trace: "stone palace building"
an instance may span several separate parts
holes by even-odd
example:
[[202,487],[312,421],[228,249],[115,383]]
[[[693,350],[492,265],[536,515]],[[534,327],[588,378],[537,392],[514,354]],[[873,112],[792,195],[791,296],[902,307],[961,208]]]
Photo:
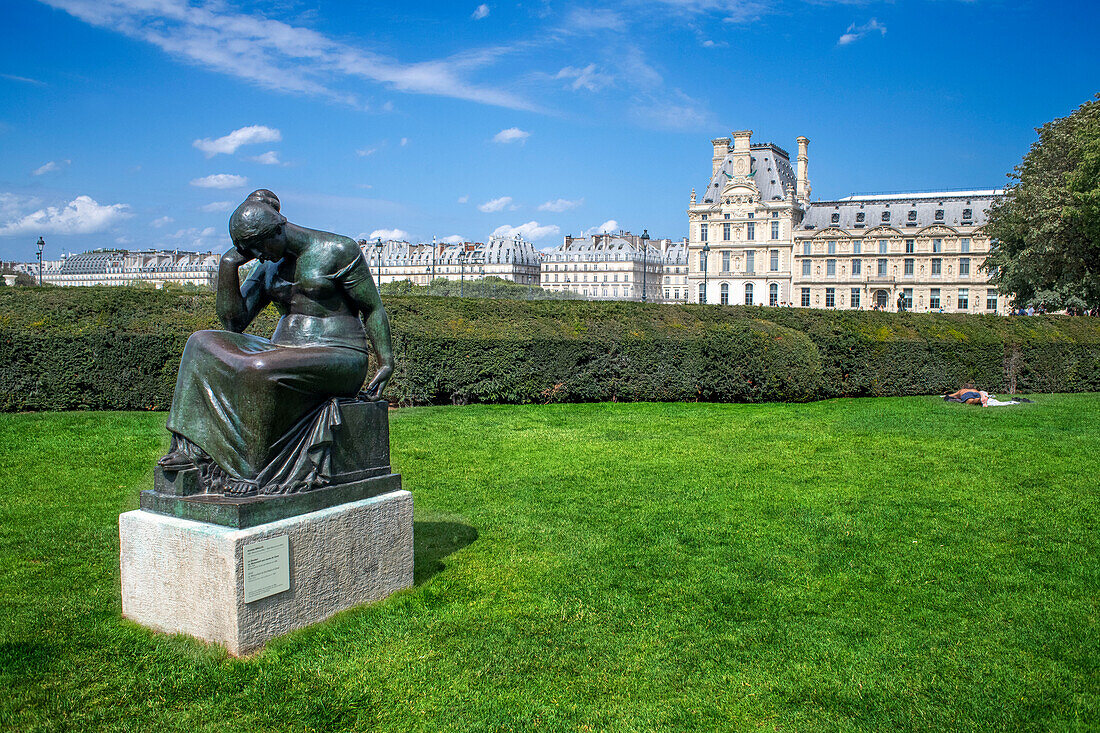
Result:
[[1007,299],[999,295],[980,268],[989,250],[990,239],[983,229],[987,211],[1001,190],[927,192],[851,196],[835,201],[810,201],[807,138],[799,136],[795,169],[786,150],[772,143],[752,143],[750,131],[737,131],[729,138],[713,139],[712,175],[701,195],[692,190],[688,212],[688,284],[695,302],[851,309],[872,308],[978,313],[1007,313]]
[[[196,252],[173,250],[96,250],[78,254],[66,255],[58,260],[47,260],[42,263],[42,283],[63,286],[124,285],[150,284],[158,288],[167,283],[211,286],[215,280],[220,256],[211,252]],[[21,269],[38,281],[38,269],[36,263],[26,263]]]
[[687,302],[687,281],[686,242],[675,243],[669,239],[650,240],[647,233],[638,236],[621,230],[618,234],[606,233],[582,237],[565,236],[561,245],[544,253],[542,263],[541,286],[549,291],[571,293],[580,298],[594,300],[643,300],[654,303],[667,302]]
[[519,284],[539,285],[541,256],[532,243],[515,235],[511,237],[492,236],[487,243],[477,242],[447,243],[410,243],[406,241],[379,241],[359,240],[359,244],[378,284],[407,280],[417,285],[426,285],[438,278],[458,281],[494,276]]

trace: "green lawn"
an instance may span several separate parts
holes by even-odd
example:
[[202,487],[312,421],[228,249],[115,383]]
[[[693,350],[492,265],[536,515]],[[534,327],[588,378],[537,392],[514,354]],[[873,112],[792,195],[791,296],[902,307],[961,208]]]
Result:
[[165,441],[163,413],[0,414],[0,730],[566,730],[1097,730],[1100,726],[1100,395],[1055,395],[1015,408],[980,409],[924,398],[841,400],[798,405],[613,404],[405,409],[391,414],[393,461],[416,500],[416,588],[277,640],[251,659],[237,660],[189,638],[160,636],[120,619],[117,514],[133,508]]

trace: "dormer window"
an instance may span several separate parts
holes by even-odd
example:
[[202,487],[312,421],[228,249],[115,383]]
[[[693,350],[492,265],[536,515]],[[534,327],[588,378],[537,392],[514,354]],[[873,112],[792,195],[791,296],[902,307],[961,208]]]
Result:
[[937,209],[935,212],[935,219],[938,221],[942,221],[944,218],[944,209]]
[[917,210],[909,210],[907,218],[909,222],[915,222],[917,218]]
[[972,209],[966,207],[963,211],[962,216],[964,220],[972,220]]
[[857,222],[861,222],[865,221],[865,212],[861,211],[856,213],[856,220]]
[[890,211],[883,211],[881,215],[881,221],[884,222],[889,222],[890,220]]
[[831,216],[831,223],[835,224],[839,223],[840,217],[839,213],[833,213]]

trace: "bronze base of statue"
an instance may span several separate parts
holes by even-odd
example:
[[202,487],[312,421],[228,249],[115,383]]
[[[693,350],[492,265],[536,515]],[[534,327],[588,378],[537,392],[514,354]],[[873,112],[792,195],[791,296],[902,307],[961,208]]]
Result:
[[227,478],[214,463],[202,460],[201,453],[194,445],[188,448],[197,461],[159,462],[154,471],[154,488],[141,492],[140,505],[142,509],[166,515],[240,528],[248,527],[401,489],[400,476],[391,472],[389,453],[388,404],[384,401],[343,400],[335,400],[332,409],[338,417],[328,441],[319,450],[309,449],[310,480],[296,485],[296,490],[287,490],[286,484],[274,483],[259,485],[255,480]]
[[325,488],[293,494],[277,495],[253,495],[243,497],[207,494],[173,495],[154,490],[141,491],[140,508],[155,513],[241,529],[252,527],[283,519],[401,490],[401,478],[399,474],[389,473],[387,467],[384,474],[351,482],[334,483]]

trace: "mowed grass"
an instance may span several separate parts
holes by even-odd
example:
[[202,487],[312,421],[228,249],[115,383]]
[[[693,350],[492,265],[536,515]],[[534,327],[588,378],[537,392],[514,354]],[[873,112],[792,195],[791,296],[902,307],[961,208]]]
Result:
[[1100,725],[1100,487],[1100,395],[1047,396],[1021,407],[983,409],[946,404],[936,398],[841,400],[795,405],[611,404],[407,409],[391,413],[393,463],[416,500],[416,587],[274,641],[260,654],[239,661],[192,639],[154,634],[120,618],[117,514],[133,508],[165,443],[163,413],[0,414],[0,730],[614,730],[1096,730]]

